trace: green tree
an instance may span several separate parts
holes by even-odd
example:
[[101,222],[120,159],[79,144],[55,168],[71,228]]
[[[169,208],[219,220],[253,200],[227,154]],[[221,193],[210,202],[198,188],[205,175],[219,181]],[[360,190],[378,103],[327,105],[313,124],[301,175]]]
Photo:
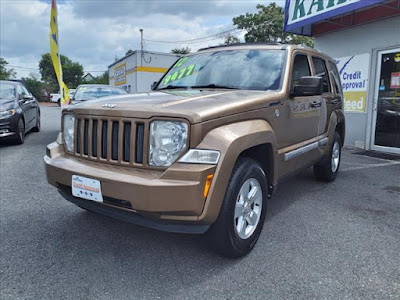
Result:
[[0,80],[12,79],[15,78],[16,74],[16,72],[11,68],[7,69],[6,67],[8,64],[8,62],[4,59],[0,57]]
[[125,53],[125,57],[126,56],[134,52],[132,49],[130,49]]
[[267,6],[259,4],[257,6],[258,13],[249,13],[233,18],[233,24],[237,26],[240,29],[245,29],[247,32],[245,36],[246,42],[276,42],[296,44],[301,43],[312,47],[314,42],[312,38],[301,36],[283,32],[284,20],[284,9],[275,3],[271,3]]
[[104,73],[100,75],[95,77],[95,79],[96,83],[103,84],[109,84],[109,74],[108,70],[104,72]]
[[223,45],[228,45],[240,43],[240,39],[237,37],[231,34],[227,34],[224,38],[224,42]]
[[95,76],[93,80],[89,82],[83,81],[80,83],[85,84],[107,84],[108,86],[109,82],[109,75],[108,71],[105,71],[104,73],[98,76]]
[[38,79],[34,74],[30,74],[29,77],[24,77],[21,79],[22,81],[26,87],[33,95],[38,101],[41,101],[46,92],[44,83],[39,80]]
[[171,53],[175,54],[179,54],[183,55],[188,54],[191,52],[191,48],[187,47],[183,47],[181,48],[175,48],[171,50]]
[[[63,79],[68,88],[76,88],[79,84],[83,75],[83,67],[80,63],[71,61],[67,56],[61,55],[61,63],[63,74]],[[54,87],[58,90],[58,84],[56,76],[53,65],[51,59],[50,53],[42,54],[42,57],[39,63],[39,67],[42,78],[43,81]]]

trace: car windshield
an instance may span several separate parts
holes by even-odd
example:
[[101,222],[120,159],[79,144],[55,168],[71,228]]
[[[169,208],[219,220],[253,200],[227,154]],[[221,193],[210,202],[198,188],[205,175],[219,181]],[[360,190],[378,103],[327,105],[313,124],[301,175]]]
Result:
[[117,95],[127,94],[127,91],[121,88],[110,86],[81,86],[76,90],[74,96],[74,100],[79,101],[83,101],[88,100],[95,99],[108,96]]
[[2,83],[1,81],[0,86],[0,97],[1,99],[14,98],[15,96],[15,85],[8,83]]
[[285,55],[285,50],[256,50],[226,50],[196,54],[181,58],[174,65],[163,78],[159,84],[157,89],[188,88],[226,88],[237,89],[260,90],[279,90],[281,87],[281,81]]

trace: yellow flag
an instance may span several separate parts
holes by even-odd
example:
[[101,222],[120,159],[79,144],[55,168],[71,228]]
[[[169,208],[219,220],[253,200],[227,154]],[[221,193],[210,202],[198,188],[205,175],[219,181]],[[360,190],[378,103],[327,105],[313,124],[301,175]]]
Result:
[[51,58],[57,78],[60,87],[61,107],[63,108],[67,106],[70,101],[69,96],[69,92],[67,87],[63,81],[63,76],[61,64],[61,59],[59,51],[58,21],[57,19],[58,17],[56,4],[56,0],[52,0],[51,14],[50,23],[50,50]]

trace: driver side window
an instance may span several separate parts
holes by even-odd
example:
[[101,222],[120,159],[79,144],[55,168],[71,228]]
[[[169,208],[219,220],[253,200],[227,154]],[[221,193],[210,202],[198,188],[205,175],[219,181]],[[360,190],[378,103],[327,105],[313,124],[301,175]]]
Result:
[[311,76],[311,71],[307,56],[306,55],[298,54],[294,59],[292,75],[291,82],[290,91],[293,92],[294,90],[294,86],[297,84],[301,77],[306,76]]
[[23,86],[21,86],[22,90],[22,93],[25,95],[30,96],[31,95],[29,91]]
[[19,99],[19,100],[23,98],[23,92],[22,88],[18,83],[16,86],[17,99]]

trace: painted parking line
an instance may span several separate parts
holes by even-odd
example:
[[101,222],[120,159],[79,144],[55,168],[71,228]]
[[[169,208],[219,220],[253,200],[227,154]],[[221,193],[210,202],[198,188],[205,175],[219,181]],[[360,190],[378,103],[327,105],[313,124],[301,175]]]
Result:
[[357,165],[357,166],[345,168],[341,170],[345,172],[347,171],[351,171],[365,169],[381,167],[397,165],[400,165],[400,161],[387,161],[386,163],[370,164],[363,164],[363,165],[351,163],[346,163],[352,165]]

